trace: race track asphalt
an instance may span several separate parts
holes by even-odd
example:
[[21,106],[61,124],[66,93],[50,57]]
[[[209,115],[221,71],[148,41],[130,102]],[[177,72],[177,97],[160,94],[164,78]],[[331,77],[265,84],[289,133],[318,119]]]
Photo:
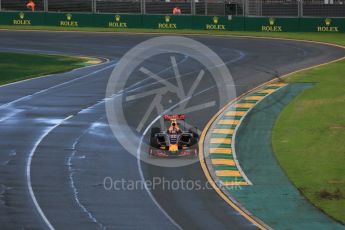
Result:
[[[141,181],[141,176],[148,180],[159,178],[170,181],[179,179],[198,181],[203,185],[207,182],[198,162],[182,167],[170,168],[155,166],[145,163],[138,164],[137,158],[128,153],[114,136],[108,123],[105,110],[105,92],[109,77],[117,61],[129,50],[137,44],[158,35],[140,34],[131,35],[127,34],[17,31],[0,31],[0,51],[96,56],[109,59],[109,62],[64,73],[17,83],[0,87],[0,229],[47,229],[49,224],[57,229],[250,229],[257,228],[232,209],[211,189],[164,189],[160,186],[148,193],[145,188],[133,189],[110,189],[104,183],[106,177],[112,180]],[[252,88],[277,76],[299,69],[339,58],[345,55],[345,51],[331,46],[301,42],[231,37],[189,36],[209,47],[221,57],[231,71],[238,96]],[[124,101],[123,105],[128,124],[123,124],[136,128],[152,98],[140,99],[139,103]],[[201,130],[223,103],[219,101],[216,105],[199,112],[186,115],[188,119]],[[206,76],[200,83],[200,94],[193,96],[195,100],[191,104],[206,102],[212,97],[217,98],[218,90],[209,86],[214,82]],[[163,77],[170,77],[172,73],[167,57],[162,56],[148,61],[147,66],[153,72],[160,72]],[[145,92],[158,87],[152,79],[143,82],[138,74],[126,84],[136,93]],[[177,62],[182,65],[180,72],[188,72],[188,76],[199,72],[199,65],[187,57],[176,55]],[[168,94],[166,99],[169,104],[174,97]],[[192,84],[187,78],[185,84]]]

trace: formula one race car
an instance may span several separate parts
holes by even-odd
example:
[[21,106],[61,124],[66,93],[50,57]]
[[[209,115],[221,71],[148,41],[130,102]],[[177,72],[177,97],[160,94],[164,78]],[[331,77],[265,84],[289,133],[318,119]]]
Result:
[[166,131],[162,131],[159,127],[153,127],[151,130],[149,155],[156,157],[180,157],[184,156],[195,157],[198,155],[198,144],[199,136],[196,131],[194,131],[191,129],[187,131],[183,131],[179,126],[178,121],[185,121],[185,114],[179,115],[163,115],[164,120],[170,122],[170,126]]

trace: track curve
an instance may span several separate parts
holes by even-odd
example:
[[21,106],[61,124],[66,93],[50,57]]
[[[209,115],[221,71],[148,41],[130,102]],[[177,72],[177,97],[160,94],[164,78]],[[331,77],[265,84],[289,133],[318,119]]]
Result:
[[[31,151],[35,150],[30,163],[31,175],[31,186],[40,207],[53,227],[60,229],[105,229],[131,228],[170,229],[178,228],[157,207],[144,189],[130,190],[104,189],[103,184],[105,178],[133,180],[140,180],[136,158],[126,152],[113,136],[106,118],[104,101],[106,85],[113,67],[123,54],[138,43],[154,36],[145,34],[138,35],[95,33],[0,31],[0,50],[4,51],[94,56],[108,58],[110,62],[69,72],[0,87],[0,151],[1,175],[0,218],[1,226],[5,229],[46,229],[47,225],[33,203],[27,188],[26,168]],[[257,85],[267,81],[278,75],[338,58],[345,55],[344,51],[335,47],[304,42],[228,37],[190,36],[209,47],[219,55],[231,70],[236,86],[237,94],[243,93]],[[254,229],[254,226],[224,203],[213,190],[188,191],[182,190],[177,191],[156,189],[152,193],[155,199],[180,228],[202,229],[217,228]],[[206,183],[206,179],[198,163],[176,169],[159,167],[142,163],[141,168],[146,179],[158,177],[170,180],[182,179],[189,180],[198,180],[202,183]],[[216,111],[216,107],[197,119],[198,127],[203,127]],[[135,120],[139,108],[128,107],[133,111],[131,119]],[[146,83],[138,86],[153,87]],[[162,68],[157,60],[157,69]]]

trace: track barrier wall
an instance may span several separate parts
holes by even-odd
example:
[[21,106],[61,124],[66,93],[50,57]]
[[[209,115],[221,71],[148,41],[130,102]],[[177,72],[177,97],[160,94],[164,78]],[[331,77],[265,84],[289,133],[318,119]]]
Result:
[[77,27],[113,28],[115,31],[119,29],[132,28],[165,29],[173,30],[184,29],[209,30],[246,31],[283,32],[345,32],[345,18],[322,18],[266,17],[252,17],[230,16],[204,16],[182,15],[154,15],[132,14],[103,14],[81,13],[56,13],[34,12],[0,12],[0,25],[37,26]]

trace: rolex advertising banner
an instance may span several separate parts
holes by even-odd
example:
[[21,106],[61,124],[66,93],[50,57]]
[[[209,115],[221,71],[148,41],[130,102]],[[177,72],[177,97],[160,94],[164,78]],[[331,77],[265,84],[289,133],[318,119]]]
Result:
[[301,18],[300,23],[300,30],[302,31],[311,32],[330,33],[334,33],[345,32],[345,18]]
[[299,30],[299,18],[287,18],[267,17],[246,17],[245,20],[245,30],[248,31],[252,31],[271,32],[298,32]]
[[0,15],[0,25],[6,25],[25,26],[41,26],[46,24],[45,19],[45,13],[22,12],[1,12]]
[[145,28],[160,29],[167,29],[171,30],[182,29],[192,29],[192,26],[193,16],[187,15],[143,15],[143,27]]
[[94,22],[98,28],[99,27],[112,28],[115,30],[130,28],[143,28],[143,20],[142,15],[128,14],[95,14],[94,17]]
[[53,26],[69,28],[86,27],[91,27],[95,26],[95,24],[93,18],[93,14],[79,13],[47,13],[46,16],[46,25]]
[[244,18],[242,17],[222,16],[194,16],[193,19],[193,29],[204,30],[213,30],[220,31],[224,30],[237,31],[243,31],[244,29]]

